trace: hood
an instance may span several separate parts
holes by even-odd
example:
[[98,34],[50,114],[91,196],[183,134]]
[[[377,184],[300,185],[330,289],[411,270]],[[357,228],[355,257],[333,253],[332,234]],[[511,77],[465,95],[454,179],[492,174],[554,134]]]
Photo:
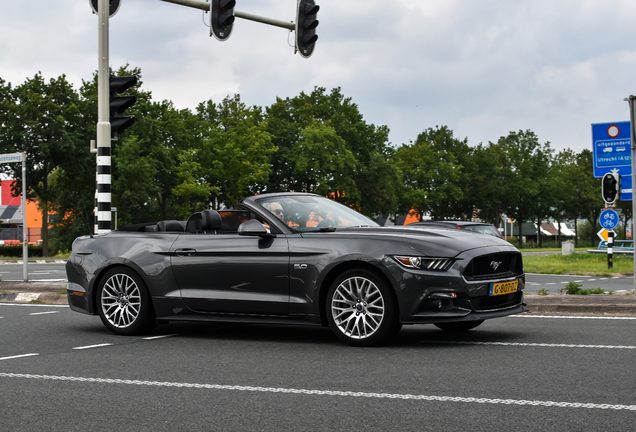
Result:
[[434,227],[429,228],[423,227],[415,227],[394,226],[390,227],[368,227],[339,229],[331,234],[386,237],[387,241],[398,241],[427,256],[436,256],[453,257],[468,250],[488,247],[503,250],[512,250],[517,251],[516,247],[505,240],[492,236],[464,230],[440,228]]

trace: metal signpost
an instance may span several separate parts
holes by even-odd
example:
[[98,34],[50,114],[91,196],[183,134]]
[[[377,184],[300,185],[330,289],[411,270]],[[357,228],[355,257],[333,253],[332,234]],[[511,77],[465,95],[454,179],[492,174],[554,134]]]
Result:
[[601,226],[608,231],[608,269],[611,269],[613,266],[613,257],[614,229],[618,226],[619,222],[619,217],[618,213],[614,209],[606,208],[601,212],[600,219]]
[[23,224],[23,279],[26,283],[28,280],[28,273],[27,269],[28,261],[28,245],[27,228],[26,205],[26,154],[23,152],[20,153],[2,154],[0,156],[0,163],[11,163],[22,162],[22,186],[21,201]]
[[[632,185],[636,185],[636,135],[634,128],[636,125],[636,117],[635,106],[636,96],[632,95],[625,99],[629,103],[630,113],[630,137],[631,159],[631,175]],[[636,219],[636,200],[632,200],[632,239],[634,239],[635,231],[634,217]],[[636,259],[634,259],[634,275],[633,277],[634,281],[633,288],[636,295]]]

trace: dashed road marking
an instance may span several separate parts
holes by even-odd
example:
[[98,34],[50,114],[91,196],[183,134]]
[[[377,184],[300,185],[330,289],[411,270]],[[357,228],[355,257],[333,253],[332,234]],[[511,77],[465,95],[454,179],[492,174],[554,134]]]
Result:
[[31,316],[36,315],[55,314],[60,312],[58,311],[46,311],[48,312],[42,312],[32,313],[28,314]]
[[530,318],[553,319],[590,319],[621,320],[636,320],[636,316],[590,316],[568,315],[542,315],[522,314],[520,315],[514,315],[509,318]]
[[80,350],[96,348],[108,346],[114,345],[111,343],[105,343],[103,344],[99,344],[86,346],[76,347],[71,348],[75,350]]
[[52,308],[64,308],[69,309],[69,305],[61,305],[39,304],[30,304],[10,303],[0,303],[0,306],[5,306],[26,307],[38,307],[43,308],[41,307]]
[[142,338],[145,340],[152,340],[164,338],[170,337],[177,336],[177,334],[171,334],[167,335],[161,335],[148,337]]
[[534,400],[463,397],[385,393],[378,393],[347,391],[267,387],[190,383],[151,381],[112,379],[26,374],[0,373],[0,377],[9,378],[47,380],[109,384],[146,386],[201,389],[252,392],[331,396],[355,398],[368,398],[429,401],[438,402],[454,402],[488,404],[496,404],[526,406],[593,409],[614,410],[625,410],[636,411],[636,405],[592,403],[566,402]]
[[423,340],[420,342],[433,344],[466,345],[483,345],[506,346],[531,347],[567,348],[583,348],[606,349],[636,349],[636,346],[605,345],[572,344],[559,344],[537,343],[525,343],[503,342],[491,342],[469,341],[453,341],[431,340]]
[[0,358],[0,360],[6,360],[19,358],[35,356],[40,355],[37,353],[28,353],[30,354],[25,354],[12,356],[4,357]]

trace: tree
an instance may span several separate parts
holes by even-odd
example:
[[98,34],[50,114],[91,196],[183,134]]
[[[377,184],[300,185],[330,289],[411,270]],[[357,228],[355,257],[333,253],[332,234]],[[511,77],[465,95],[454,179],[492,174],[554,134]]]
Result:
[[[317,87],[309,94],[303,93],[293,98],[279,99],[267,109],[268,132],[272,135],[272,140],[278,149],[270,158],[272,173],[263,191],[305,191],[307,185],[314,184],[313,173],[298,171],[296,160],[301,154],[298,149],[299,143],[308,136],[310,130],[316,140],[320,134],[315,133],[315,126],[321,124],[334,130],[321,136],[330,140],[324,143],[326,147],[334,147],[334,134],[342,140],[338,145],[338,149],[346,149],[355,159],[355,170],[350,171],[351,163],[340,163],[333,165],[333,169],[341,169],[345,171],[333,172],[334,178],[347,179],[347,192],[334,194],[334,199],[355,207],[368,216],[373,217],[381,213],[389,213],[394,211],[397,205],[397,192],[400,187],[396,169],[390,162],[393,151],[388,142],[388,128],[366,123],[356,104],[343,95],[340,88],[335,88],[328,94],[324,88]],[[345,154],[341,152],[333,157],[340,158]]]
[[204,183],[210,185],[212,193],[209,200],[217,209],[220,204],[230,207],[236,207],[241,199],[251,191],[259,191],[262,184],[266,184],[271,170],[269,158],[277,150],[268,131],[268,124],[264,121],[260,107],[248,107],[242,102],[239,95],[232,97],[226,97],[219,106],[210,101],[199,105],[197,111],[199,118],[207,123],[205,129],[207,138],[202,141],[197,161],[206,169],[203,175]]
[[81,141],[84,117],[81,111],[79,94],[75,91],[64,75],[46,82],[40,73],[11,90],[2,85],[2,120],[0,136],[0,149],[1,153],[26,152],[27,190],[21,191],[22,168],[16,164],[6,164],[2,168],[15,179],[13,190],[14,195],[25,193],[27,198],[37,198],[42,215],[43,256],[48,256],[48,245],[49,207],[56,193],[50,188],[49,177],[57,168],[72,170],[74,166],[87,150],[87,143]]
[[405,187],[401,202],[400,211],[407,212],[414,208],[419,213],[430,213],[434,219],[445,219],[453,216],[450,211],[449,202],[456,202],[462,198],[462,191],[459,185],[461,166],[452,151],[445,151],[449,147],[455,144],[452,132],[444,125],[444,127],[430,128],[419,134],[417,140],[412,145],[403,145],[395,152],[394,163],[402,176]]
[[491,144],[492,149],[500,168],[499,180],[503,186],[500,190],[502,194],[501,199],[502,210],[510,217],[516,220],[519,225],[519,247],[522,247],[523,223],[540,214],[544,206],[541,202],[542,182],[540,177],[545,175],[543,154],[549,152],[549,143],[542,145],[538,142],[538,137],[530,130],[522,131],[517,132],[510,132],[508,136],[500,138],[496,144]]

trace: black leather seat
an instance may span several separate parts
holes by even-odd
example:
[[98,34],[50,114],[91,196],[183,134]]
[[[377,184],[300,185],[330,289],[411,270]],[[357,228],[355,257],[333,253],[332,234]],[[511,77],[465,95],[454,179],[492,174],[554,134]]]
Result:
[[159,229],[159,231],[166,232],[184,232],[185,230],[184,226],[180,221],[172,220],[169,220],[165,221],[161,221],[157,223],[157,225]]
[[213,210],[205,210],[201,212],[192,214],[187,221],[185,231],[189,233],[214,233],[222,227],[222,220],[218,212]]

